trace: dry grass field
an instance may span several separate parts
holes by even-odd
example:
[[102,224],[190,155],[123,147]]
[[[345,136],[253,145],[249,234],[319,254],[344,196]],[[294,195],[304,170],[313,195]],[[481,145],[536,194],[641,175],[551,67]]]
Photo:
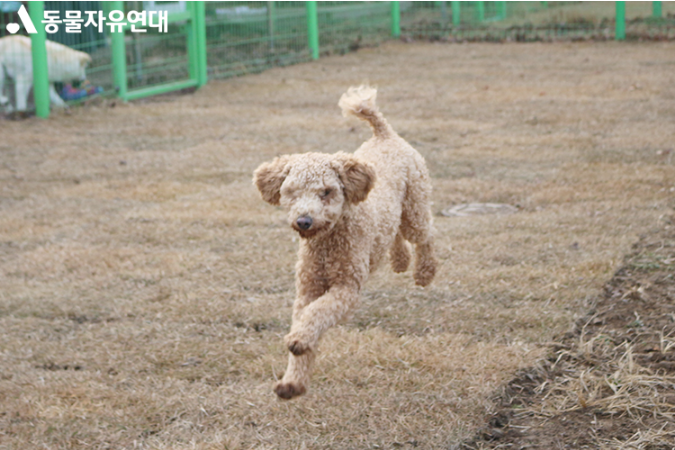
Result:
[[[0,449],[279,449],[448,448],[472,436],[494,407],[492,396],[520,370],[537,364],[546,353],[546,345],[584,316],[637,238],[666,227],[673,213],[675,185],[675,43],[611,43],[537,44],[389,44],[347,55],[210,84],[192,95],[170,96],[126,104],[102,102],[55,114],[49,120],[0,121]],[[285,212],[262,202],[250,182],[253,169],[276,155],[293,152],[354,150],[370,133],[362,124],[342,118],[336,102],[348,86],[364,82],[379,86],[379,105],[391,124],[424,155],[432,172],[440,271],[434,283],[426,290],[414,286],[411,275],[382,270],[371,277],[356,315],[324,337],[309,394],[291,402],[278,401],[271,389],[287,363],[282,339],[290,323],[297,236],[284,222]],[[445,217],[439,213],[454,205],[478,202],[505,203],[518,208],[515,214]]]

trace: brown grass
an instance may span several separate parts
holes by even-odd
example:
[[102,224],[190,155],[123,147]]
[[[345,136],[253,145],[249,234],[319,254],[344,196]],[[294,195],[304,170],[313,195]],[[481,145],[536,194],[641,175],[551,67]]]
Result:
[[[611,415],[625,414],[637,420],[646,414],[666,424],[671,423],[675,420],[675,405],[670,404],[671,398],[664,396],[664,392],[670,392],[675,384],[675,377],[648,369],[635,362],[633,356],[633,346],[627,343],[617,346],[611,345],[607,336],[599,335],[586,342],[580,342],[573,355],[568,352],[560,352],[558,357],[576,359],[575,363],[569,365],[564,376],[556,380],[554,386],[540,385],[539,390],[547,390],[539,415],[553,415],[586,408],[599,409]],[[664,348],[663,355],[668,351]]]
[[[193,95],[114,105],[109,103],[74,109],[45,121],[1,122],[0,174],[0,448],[372,448],[411,446],[438,449],[470,436],[491,408],[490,395],[519,369],[534,364],[545,352],[542,346],[581,316],[637,236],[660,224],[671,210],[675,186],[673,43],[601,44],[444,45],[390,43],[379,48],[211,84]],[[282,338],[290,323],[296,238],[284,223],[284,213],[261,202],[250,183],[253,168],[276,155],[288,152],[353,150],[369,132],[341,117],[336,102],[346,87],[366,81],[380,86],[379,105],[394,127],[426,157],[433,175],[435,213],[459,203],[484,202],[516,204],[520,211],[510,216],[436,217],[440,274],[430,289],[415,288],[410,275],[381,271],[371,279],[355,317],[324,337],[310,394],[294,402],[278,402],[270,388],[286,364]],[[590,400],[595,388],[584,377],[580,392]]]

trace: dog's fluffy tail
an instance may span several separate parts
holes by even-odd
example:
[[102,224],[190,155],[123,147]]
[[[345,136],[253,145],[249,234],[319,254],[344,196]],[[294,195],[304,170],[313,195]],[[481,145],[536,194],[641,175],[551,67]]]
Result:
[[344,116],[352,115],[369,123],[375,136],[384,138],[389,136],[394,132],[384,117],[379,111],[376,105],[376,100],[377,90],[368,86],[360,86],[358,87],[350,87],[346,93],[342,95],[338,104],[342,110]]

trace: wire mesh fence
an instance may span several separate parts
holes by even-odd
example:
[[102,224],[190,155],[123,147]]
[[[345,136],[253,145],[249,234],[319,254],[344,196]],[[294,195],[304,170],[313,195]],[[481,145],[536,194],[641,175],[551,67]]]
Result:
[[307,47],[307,35],[306,14],[304,2],[207,2],[206,7],[206,41],[209,77],[214,78],[221,78],[256,72],[275,66],[282,66],[309,60],[310,56]]
[[318,6],[318,21],[320,54],[325,55],[336,53],[341,54],[356,50],[360,47],[376,45],[391,38],[391,7],[390,2],[321,2]]
[[[288,65],[331,54],[341,54],[400,36],[405,40],[482,41],[508,41],[604,39],[675,39],[675,2],[467,2],[445,1],[415,2],[317,2],[237,1],[233,2],[135,1],[118,2],[72,1],[60,2],[52,1],[44,3],[45,16],[59,17],[58,23],[40,19],[36,25],[47,30],[47,39],[88,54],[91,59],[86,70],[87,81],[65,78],[50,74],[49,79],[54,93],[69,102],[85,100],[93,95],[118,96],[126,100],[187,87],[199,86],[208,78],[223,78],[262,71],[271,67]],[[22,78],[17,67],[33,63],[18,47],[5,45],[1,55],[0,112],[32,107],[31,100],[17,102],[17,92],[33,82]],[[18,27],[23,20],[18,12],[29,3],[0,1],[0,37],[13,34],[28,35],[27,29]],[[107,21],[82,26],[78,33],[68,32],[66,18],[73,14],[84,17],[99,13]],[[125,25],[116,29],[111,23],[115,9],[121,12]],[[140,24],[131,22],[129,14],[147,14],[149,19]],[[151,14],[166,14],[164,25],[153,23]],[[197,81],[203,71],[204,81]]]
[[135,33],[126,33],[125,38],[125,52],[127,64],[127,86],[129,90],[170,83],[189,78],[188,45],[187,29],[181,24],[171,24],[166,34],[153,30],[143,34]]

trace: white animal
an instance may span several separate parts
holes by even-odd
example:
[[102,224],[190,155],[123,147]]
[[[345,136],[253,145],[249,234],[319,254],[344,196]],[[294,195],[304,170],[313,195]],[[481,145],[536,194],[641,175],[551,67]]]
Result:
[[[14,80],[15,92],[16,110],[25,112],[30,89],[33,84],[33,68],[31,46],[31,41],[29,37],[18,35],[0,37],[0,105],[9,106],[10,111],[9,99],[3,93],[5,74]],[[46,45],[48,68],[49,92],[51,103],[56,106],[64,107],[65,103],[58,94],[54,87],[54,82],[70,82],[74,80],[86,80],[86,67],[91,61],[91,57],[86,53],[72,49],[64,45],[47,40]]]

